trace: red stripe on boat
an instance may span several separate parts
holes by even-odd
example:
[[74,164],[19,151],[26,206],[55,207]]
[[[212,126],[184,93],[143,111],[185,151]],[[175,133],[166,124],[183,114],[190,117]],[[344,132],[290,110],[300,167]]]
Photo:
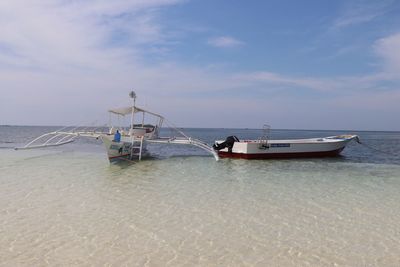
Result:
[[339,155],[340,153],[344,148],[340,148],[340,149],[330,151],[314,152],[304,152],[282,153],[256,153],[252,154],[238,153],[232,153],[220,151],[219,150],[218,155],[222,158],[231,158],[254,159],[268,159],[291,158],[302,158],[325,157],[334,157]]

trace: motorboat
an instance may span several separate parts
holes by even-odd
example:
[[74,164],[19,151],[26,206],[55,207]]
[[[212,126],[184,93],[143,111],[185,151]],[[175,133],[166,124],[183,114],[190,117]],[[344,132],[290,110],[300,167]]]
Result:
[[[356,135],[341,135],[325,137],[304,139],[285,139],[279,140],[269,139],[265,133],[262,137],[256,140],[239,140],[239,138],[235,136],[230,136],[225,139],[227,140],[217,140],[213,147],[221,158],[263,159],[296,158],[315,157],[331,157],[338,156],[351,140],[355,140],[359,143],[359,137]],[[269,132],[269,127],[267,131]]]
[[[85,126],[75,127],[64,127],[56,131],[46,133],[36,138],[22,147],[14,148],[17,150],[33,149],[51,147],[64,145],[73,142],[79,137],[101,139],[107,152],[107,155],[110,162],[122,160],[130,160],[128,161],[140,160],[145,156],[149,155],[147,148],[148,143],[189,145],[197,147],[204,150],[213,156],[217,161],[219,158],[218,153],[210,146],[201,140],[188,136],[178,128],[169,123],[169,127],[175,135],[167,137],[160,135],[160,129],[166,121],[164,117],[156,113],[136,106],[136,94],[132,91],[129,95],[133,100],[133,104],[130,106],[108,110],[110,115],[110,119],[108,127],[89,127]],[[121,123],[126,116],[130,117],[130,123],[129,127],[124,127]],[[112,117],[117,117],[117,127],[113,122]],[[147,123],[148,119],[152,123]]]

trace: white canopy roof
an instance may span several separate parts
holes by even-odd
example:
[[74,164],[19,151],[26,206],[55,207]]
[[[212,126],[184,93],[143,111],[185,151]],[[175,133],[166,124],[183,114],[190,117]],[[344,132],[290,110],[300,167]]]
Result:
[[132,110],[134,109],[134,113],[142,112],[150,114],[158,117],[162,118],[164,117],[160,115],[143,109],[142,108],[134,107],[122,107],[124,108],[120,108],[110,109],[109,112],[115,114],[124,116],[130,114],[132,114]]

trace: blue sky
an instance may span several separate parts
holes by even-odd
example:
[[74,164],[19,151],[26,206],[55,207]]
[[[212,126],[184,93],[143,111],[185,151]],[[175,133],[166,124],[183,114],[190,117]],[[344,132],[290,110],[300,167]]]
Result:
[[45,125],[76,124],[96,121],[102,123],[107,121],[107,108],[128,105],[127,93],[133,88],[137,92],[139,104],[164,115],[178,125],[190,127],[246,127],[257,128],[268,122],[274,128],[304,129],[399,130],[400,98],[400,1],[282,1],[130,0],[86,0],[34,0],[29,2],[16,0],[0,2],[0,124]]

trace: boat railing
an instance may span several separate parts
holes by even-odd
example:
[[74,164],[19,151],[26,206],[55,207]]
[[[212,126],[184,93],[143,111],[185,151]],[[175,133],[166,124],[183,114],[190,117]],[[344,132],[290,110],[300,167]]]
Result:
[[260,149],[265,149],[269,148],[268,141],[270,138],[270,125],[264,124],[262,130],[262,135],[258,140],[258,141],[260,144]]

